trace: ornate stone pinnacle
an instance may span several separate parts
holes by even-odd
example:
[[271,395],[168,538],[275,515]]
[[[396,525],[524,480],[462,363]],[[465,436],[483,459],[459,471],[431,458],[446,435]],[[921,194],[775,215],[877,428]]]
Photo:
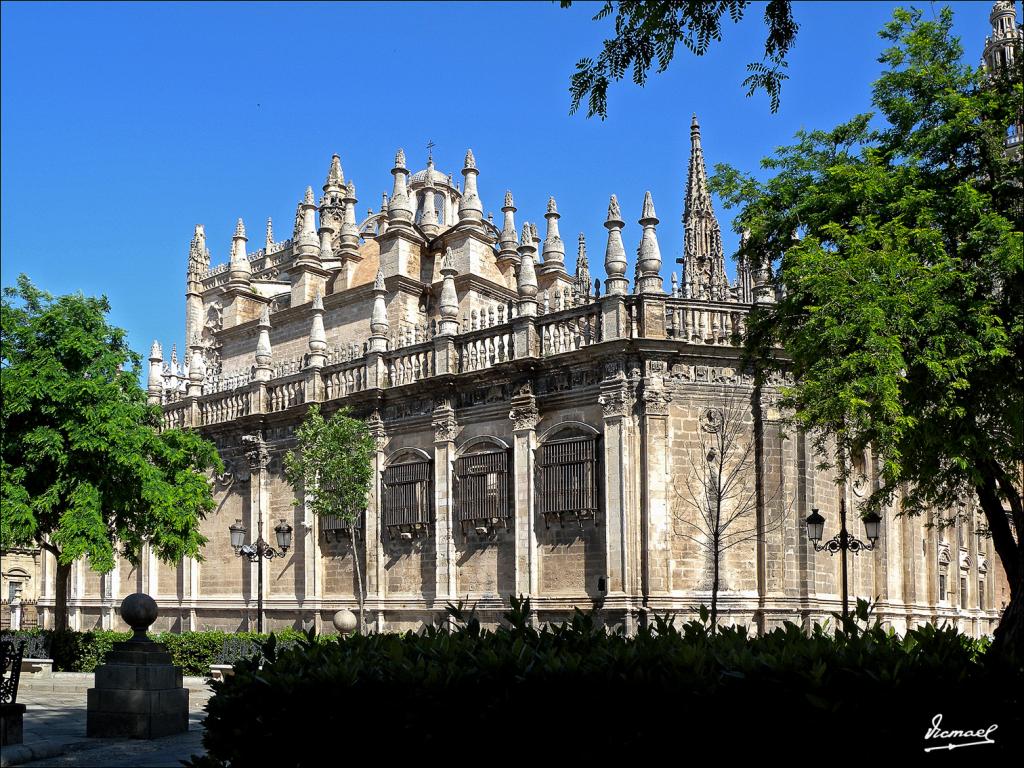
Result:
[[607,216],[607,222],[621,220],[621,213],[619,203],[615,194],[611,194]]
[[239,238],[237,237],[246,238],[246,233],[242,217],[237,220],[234,237]]
[[265,326],[270,327],[270,314],[269,305],[264,305],[261,312],[258,325],[261,327]]
[[454,273],[454,254],[451,247],[447,247],[443,256],[441,269],[442,273],[450,270]]
[[374,285],[374,291],[386,291],[383,269],[379,267],[376,277]]
[[356,188],[353,181],[350,180],[346,188],[346,200],[357,201],[356,192]]
[[475,169],[476,167],[475,158],[472,149],[468,149],[465,158],[464,167],[467,169]]
[[504,206],[503,210],[506,208],[514,208],[513,196],[512,192],[508,189],[505,193],[504,202]]
[[401,147],[397,151],[395,158],[395,168],[405,169],[406,161],[404,150]]
[[305,193],[304,200],[304,205],[315,205],[315,200],[313,192],[311,186],[307,186]]
[[656,215],[652,196],[650,191],[646,191],[642,211],[642,215],[638,223],[644,224],[646,220],[654,224],[658,224],[659,220]]
[[344,182],[342,168],[340,162],[340,158],[338,154],[333,154],[331,163],[325,186],[342,186]]
[[522,226],[521,243],[524,245],[532,245],[533,240],[530,222],[524,222]]
[[547,205],[546,214],[558,214],[556,201],[554,197],[550,195]]
[[267,247],[274,244],[273,233],[272,218],[268,216],[266,227],[266,239],[265,243]]
[[320,292],[321,291],[317,291],[312,306],[312,311],[324,311],[323,298]]
[[151,348],[150,357],[152,359],[162,360],[162,350],[161,346],[157,340],[154,340]]

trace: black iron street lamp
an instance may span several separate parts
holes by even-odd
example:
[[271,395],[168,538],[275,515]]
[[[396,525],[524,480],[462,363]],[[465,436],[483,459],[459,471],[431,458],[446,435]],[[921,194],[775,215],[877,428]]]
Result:
[[869,551],[873,549],[879,536],[880,516],[873,512],[869,513],[863,519],[869,543],[863,542],[848,532],[846,524],[846,506],[845,497],[840,497],[840,532],[823,544],[819,543],[822,538],[825,519],[815,507],[806,519],[807,536],[816,551],[827,550],[832,556],[840,551],[842,562],[842,614],[844,619],[848,617],[848,579],[847,552],[851,551],[856,554],[863,550]]
[[257,631],[263,633],[263,558],[270,559],[283,556],[291,546],[293,527],[282,520],[274,527],[278,548],[274,549],[262,538],[262,520],[259,524],[258,537],[254,544],[243,544],[247,530],[240,520],[236,520],[234,524],[229,526],[231,544],[237,556],[246,558],[251,562],[258,562],[258,604]]

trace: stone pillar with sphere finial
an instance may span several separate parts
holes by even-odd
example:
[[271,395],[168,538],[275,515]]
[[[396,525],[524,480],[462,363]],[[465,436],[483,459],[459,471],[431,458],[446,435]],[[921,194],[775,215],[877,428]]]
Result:
[[122,618],[132,629],[134,634],[128,641],[115,644],[95,673],[95,687],[87,690],[87,737],[122,737],[150,739],[188,731],[189,703],[189,690],[183,687],[182,669],[172,664],[170,654],[164,645],[152,641],[145,633],[158,617],[158,605],[149,595],[137,593],[128,596],[121,602],[120,613]]

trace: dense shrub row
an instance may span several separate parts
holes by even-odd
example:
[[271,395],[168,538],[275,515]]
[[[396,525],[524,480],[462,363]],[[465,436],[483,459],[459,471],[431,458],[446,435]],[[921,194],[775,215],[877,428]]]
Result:
[[[40,630],[36,629],[21,631],[4,631],[0,637],[26,643],[25,657],[54,659],[54,671],[93,672],[116,643],[131,638],[131,632],[97,630],[88,632]],[[166,645],[174,663],[182,668],[185,675],[207,675],[212,664],[231,664],[259,653],[270,635],[251,632],[229,633],[218,631],[176,633],[167,632],[150,634],[151,639]],[[275,635],[278,648],[292,647],[306,636],[300,631],[286,629]]]
[[213,685],[204,739],[207,755],[193,760],[193,768],[234,765],[311,765],[327,761],[414,757],[494,761],[499,752],[515,763],[545,755],[577,764],[586,758],[604,763],[616,753],[641,762],[652,757],[691,757],[706,751],[728,760],[765,758],[774,745],[806,755],[837,750],[847,755],[921,756],[933,717],[941,712],[946,728],[975,729],[998,723],[994,745],[984,746],[986,756],[1016,748],[1023,732],[1021,669],[995,668],[979,643],[951,629],[922,627],[901,638],[867,622],[867,606],[839,632],[818,628],[809,636],[793,624],[753,638],[740,628],[710,633],[707,621],[693,621],[678,629],[661,619],[631,638],[606,633],[580,612],[571,622],[537,631],[528,625],[528,604],[514,603],[506,626],[490,632],[470,617],[455,631],[431,627],[420,634],[374,634],[315,643],[312,634],[296,647],[281,651],[270,638],[262,671],[247,660],[236,665],[235,675]]

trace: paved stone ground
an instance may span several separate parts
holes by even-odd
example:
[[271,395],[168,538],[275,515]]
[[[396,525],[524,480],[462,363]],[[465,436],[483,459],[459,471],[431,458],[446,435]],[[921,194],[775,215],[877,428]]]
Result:
[[201,742],[203,731],[202,720],[205,715],[202,709],[208,697],[191,690],[189,728],[187,733],[151,740],[109,739],[86,739],[86,694],[82,692],[57,693],[51,692],[27,692],[19,695],[19,701],[27,706],[24,723],[23,745],[4,747],[0,756],[0,766],[87,766],[99,768],[180,768],[182,761],[204,752]]

